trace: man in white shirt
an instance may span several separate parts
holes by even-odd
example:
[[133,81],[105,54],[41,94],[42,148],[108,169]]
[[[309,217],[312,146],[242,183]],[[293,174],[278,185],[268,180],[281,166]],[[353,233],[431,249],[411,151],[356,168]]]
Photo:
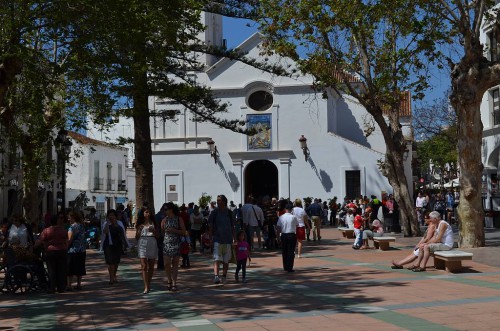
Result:
[[242,206],[241,211],[244,228],[246,229],[247,235],[247,240],[252,250],[254,246],[253,242],[254,240],[254,233],[256,234],[258,241],[258,246],[260,250],[262,248],[261,229],[262,223],[264,219],[264,215],[262,210],[259,206],[255,204],[255,199],[251,196],[247,196],[246,203]]
[[292,214],[293,208],[293,204],[289,201],[286,206],[286,213],[280,216],[277,223],[278,235],[279,240],[281,241],[282,251],[283,269],[288,272],[294,272],[293,265],[294,267],[295,248],[297,240],[296,234],[296,230],[298,223],[297,217]]
[[426,203],[426,197],[424,196],[419,192],[417,197],[416,200],[416,205],[415,203],[417,214],[418,220],[420,224],[424,225],[423,212],[422,208],[423,209],[425,207]]

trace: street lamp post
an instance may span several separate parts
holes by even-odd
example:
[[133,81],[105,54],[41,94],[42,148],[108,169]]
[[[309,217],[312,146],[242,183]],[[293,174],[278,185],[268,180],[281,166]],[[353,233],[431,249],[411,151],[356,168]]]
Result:
[[65,212],[66,206],[66,162],[68,158],[71,151],[72,144],[71,140],[67,136],[68,132],[64,129],[60,129],[57,136],[55,140],[55,144],[58,157],[60,163],[61,173],[61,187],[62,191],[61,206],[61,211]]

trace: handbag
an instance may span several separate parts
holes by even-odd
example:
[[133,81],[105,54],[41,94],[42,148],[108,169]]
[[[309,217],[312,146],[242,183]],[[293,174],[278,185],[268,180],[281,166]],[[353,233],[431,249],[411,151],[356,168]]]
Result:
[[256,218],[258,222],[258,225],[261,230],[263,230],[262,220],[259,219],[253,206],[252,204],[252,209]]

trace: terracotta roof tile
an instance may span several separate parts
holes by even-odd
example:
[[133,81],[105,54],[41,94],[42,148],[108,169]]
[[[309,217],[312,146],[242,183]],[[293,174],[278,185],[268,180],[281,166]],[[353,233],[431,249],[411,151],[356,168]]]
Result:
[[90,138],[86,136],[76,132],[70,131],[68,131],[68,136],[69,136],[73,139],[79,143],[83,145],[95,145],[113,148],[122,149],[126,149],[126,148],[98,140]]

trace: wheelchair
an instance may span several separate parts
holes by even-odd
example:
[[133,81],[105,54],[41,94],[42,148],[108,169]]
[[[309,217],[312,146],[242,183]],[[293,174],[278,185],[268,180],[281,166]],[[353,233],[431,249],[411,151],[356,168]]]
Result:
[[27,259],[28,253],[21,252],[19,255],[21,248],[13,248],[9,247],[4,250],[3,258],[0,262],[0,277],[3,277],[1,292],[3,293],[22,294],[35,291],[42,291],[48,289],[48,274],[44,266],[43,260],[35,255]]

